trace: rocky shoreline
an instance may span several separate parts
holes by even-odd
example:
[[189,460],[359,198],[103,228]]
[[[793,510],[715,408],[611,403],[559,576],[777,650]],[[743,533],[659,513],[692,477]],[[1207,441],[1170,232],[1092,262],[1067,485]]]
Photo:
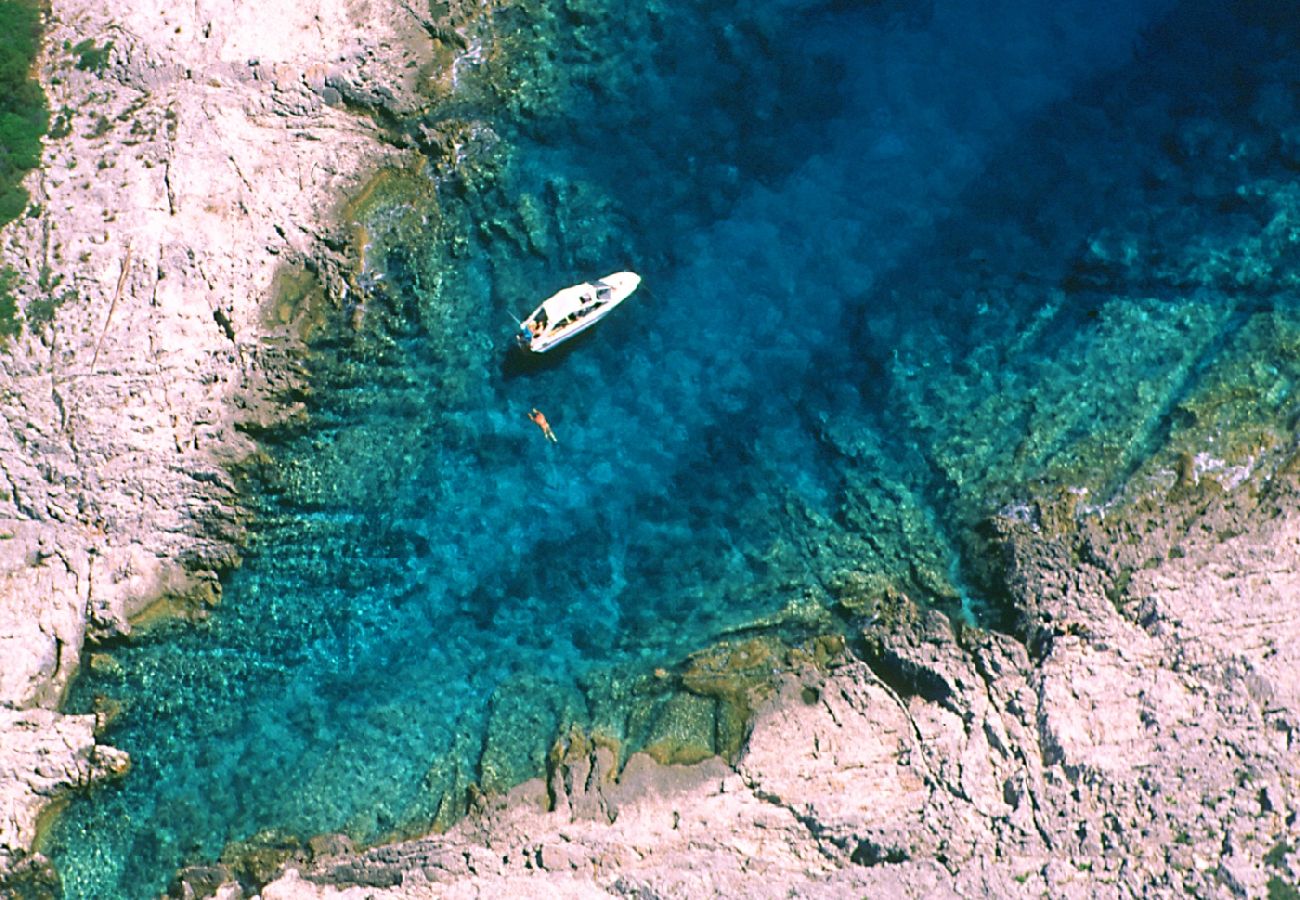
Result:
[[[635,754],[619,772],[616,751],[598,741],[570,740],[558,746],[547,775],[479,808],[447,834],[355,853],[338,839],[317,841],[311,853],[282,852],[274,864],[285,873],[260,890],[263,898],[519,896],[1061,896],[1284,896],[1300,878],[1300,858],[1296,604],[1300,591],[1300,491],[1294,452],[1287,450],[1230,492],[1209,476],[1153,491],[1112,516],[1075,515],[1075,500],[1037,502],[1029,512],[992,520],[1010,599],[1021,614],[1021,638],[964,628],[897,597],[882,602],[840,654],[820,664],[792,664],[756,715],[743,752],[733,766],[715,758],[692,766],[664,766]],[[241,896],[242,886],[230,879],[219,896]]]
[[[359,851],[333,835],[297,845],[252,847],[226,864],[184,872],[180,894],[230,897],[621,896],[1269,895],[1300,883],[1297,639],[1300,598],[1300,496],[1294,447],[1279,446],[1256,457],[1250,473],[1210,473],[1190,455],[1173,471],[1134,475],[1126,501],[1106,510],[1085,510],[1068,491],[1009,509],[987,522],[987,566],[1017,624],[1007,635],[963,627],[892,592],[854,599],[848,640],[792,649],[738,706],[753,714],[738,757],[671,766],[590,735],[572,734],[555,745],[546,777],[473,802],[472,814],[445,834]],[[446,88],[449,59],[470,47],[455,18],[433,23],[402,5],[306,3],[258,10],[227,0],[179,11],[154,6],[108,10],[81,0],[54,0],[41,72],[57,126],[30,186],[36,211],[0,234],[0,259],[23,274],[29,328],[8,347],[0,445],[0,890],[47,881],[49,864],[32,850],[42,815],[66,793],[125,770],[130,760],[96,741],[96,719],[57,711],[88,640],[122,635],[154,613],[199,615],[219,598],[218,572],[237,561],[243,516],[231,471],[258,450],[251,437],[299,409],[302,338],[326,311],[363,312],[340,206],[377,169],[410,165],[415,154],[388,131],[392,119]],[[30,303],[65,296],[50,324],[39,323]],[[425,131],[411,138],[436,149],[440,135]]]
[[[364,105],[371,92],[392,110],[415,103],[435,51],[427,26],[401,5],[343,6],[318,1],[266,8],[225,1],[186,7],[54,0],[48,14],[39,73],[54,119],[40,168],[28,178],[32,209],[2,232],[0,261],[20,273],[26,332],[6,346],[0,441],[0,661],[0,884],[44,870],[44,860],[29,857],[42,810],[64,793],[125,769],[125,754],[95,743],[95,717],[61,715],[57,709],[89,639],[126,634],[142,616],[200,614],[220,597],[219,571],[236,562],[243,516],[230,471],[257,449],[248,435],[297,413],[302,332],[326,311],[360,301],[348,287],[347,234],[339,223],[340,206],[376,169],[410,162]],[[52,322],[32,304],[55,299]]]

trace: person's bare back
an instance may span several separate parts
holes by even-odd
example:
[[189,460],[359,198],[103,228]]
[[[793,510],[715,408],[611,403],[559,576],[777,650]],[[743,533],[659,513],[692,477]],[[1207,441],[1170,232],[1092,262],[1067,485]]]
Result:
[[538,409],[532,408],[529,414],[529,419],[537,425],[542,431],[545,437],[550,441],[558,444],[558,440],[554,433],[545,416]]

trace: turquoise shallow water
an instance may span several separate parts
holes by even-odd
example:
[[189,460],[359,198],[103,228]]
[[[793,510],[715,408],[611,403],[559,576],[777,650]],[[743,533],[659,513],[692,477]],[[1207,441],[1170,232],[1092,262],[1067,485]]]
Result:
[[[248,485],[258,517],[243,567],[228,577],[223,604],[206,623],[164,625],[110,652],[121,668],[80,679],[69,705],[88,709],[100,695],[124,706],[106,739],[133,754],[131,775],[72,804],[46,842],[70,897],[151,897],[180,865],[215,860],[227,846],[268,830],[301,836],[342,829],[365,841],[454,816],[471,782],[499,789],[538,772],[558,729],[592,725],[636,747],[672,729],[670,688],[647,673],[758,622],[796,635],[834,627],[844,584],[888,585],[992,628],[1007,625],[980,554],[980,519],[1044,486],[1067,486],[1099,505],[1181,434],[1229,433],[1252,416],[1285,415],[1292,395],[1297,148],[1296,33],[1264,6],[1161,2],[925,3],[575,4],[522,4],[496,17],[497,76],[424,124],[481,123],[465,174],[444,176],[423,211],[398,204],[370,212],[376,289],[360,332],[322,340],[314,351],[310,424],[270,445],[274,461]],[[647,288],[581,341],[542,366],[515,366],[505,355],[514,315],[573,280],[633,267]],[[560,439],[549,446],[524,416],[543,408]]]

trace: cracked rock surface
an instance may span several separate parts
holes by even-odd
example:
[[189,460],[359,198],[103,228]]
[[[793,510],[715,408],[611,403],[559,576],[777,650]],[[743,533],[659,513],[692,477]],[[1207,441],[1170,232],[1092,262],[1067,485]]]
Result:
[[[53,0],[39,72],[54,119],[40,168],[27,179],[34,210],[0,232],[0,262],[19,272],[27,328],[5,347],[0,383],[0,878],[27,865],[38,811],[67,788],[122,768],[119,754],[93,745],[93,718],[54,712],[88,639],[129,632],[131,620],[161,599],[199,611],[220,597],[216,572],[234,561],[242,517],[227,466],[254,450],[244,432],[292,413],[301,312],[276,317],[267,307],[282,275],[309,273],[336,304],[348,302],[342,262],[330,248],[346,243],[331,232],[336,206],[374,167],[397,161],[402,151],[383,141],[370,111],[351,109],[329,80],[360,93],[380,82],[393,109],[410,102],[428,41],[419,22],[400,6],[306,2],[262,5],[227,0],[191,5]],[[88,41],[106,53],[103,69],[78,65],[76,48]],[[50,324],[30,315],[33,300],[60,301]]]
[[1021,520],[996,521],[1010,600],[1021,613],[1024,633],[1015,637],[956,627],[940,613],[913,611],[890,626],[866,625],[853,649],[827,668],[786,673],[779,693],[758,713],[746,748],[733,768],[716,758],[693,766],[661,766],[638,754],[616,775],[612,750],[584,745],[549,774],[491,803],[446,834],[358,852],[324,844],[314,859],[299,858],[260,893],[263,898],[523,896],[837,896],[1265,896],[1272,885],[1296,883],[1300,841],[1295,648],[1300,560],[1300,487],[1284,466],[1229,494],[1210,482],[1190,494],[1160,498],[1169,527],[1137,546],[1127,540],[1129,521],[1090,517],[1054,532]]
[[[736,761],[665,767],[640,754],[619,765],[611,748],[572,744],[547,777],[490,800],[446,834],[358,851],[327,837],[261,889],[262,897],[593,896],[1264,896],[1271,881],[1300,882],[1297,723],[1300,703],[1300,507],[1293,465],[1276,465],[1227,490],[1179,485],[1153,500],[1160,528],[1134,540],[1137,511],[1110,518],[1029,515],[994,521],[1014,636],[960,628],[938,613],[913,610],[889,624],[863,625],[833,665],[785,673]],[[48,141],[42,169],[28,184],[41,212],[0,232],[0,257],[24,278],[24,301],[67,294],[51,324],[34,326],[8,346],[0,394],[0,877],[42,864],[30,851],[41,810],[66,790],[121,772],[129,761],[94,741],[94,719],[55,711],[88,638],[118,634],[160,597],[201,607],[217,600],[216,571],[233,561],[241,516],[225,465],[254,450],[244,433],[292,411],[299,313],[267,314],[280,272],[310,273],[333,301],[348,303],[329,219],[358,176],[403,152],[382,141],[370,114],[413,104],[429,28],[401,4],[251,4],[219,0],[188,6],[53,0],[40,76],[68,133]],[[68,49],[87,40],[109,49],[103,71],[80,70]],[[244,889],[228,881],[218,895],[238,896]]]

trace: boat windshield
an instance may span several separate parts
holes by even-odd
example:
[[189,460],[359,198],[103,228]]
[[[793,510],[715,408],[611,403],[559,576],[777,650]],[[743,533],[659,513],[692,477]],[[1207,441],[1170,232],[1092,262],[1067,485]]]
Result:
[[578,312],[587,302],[589,292],[584,285],[563,290],[548,299],[543,305],[543,311],[550,322],[558,323]]

